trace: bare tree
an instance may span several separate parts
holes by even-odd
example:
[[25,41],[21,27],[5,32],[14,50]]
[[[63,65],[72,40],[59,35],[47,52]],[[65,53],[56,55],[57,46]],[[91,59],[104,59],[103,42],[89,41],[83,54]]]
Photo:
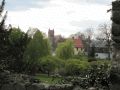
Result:
[[109,24],[104,23],[104,24],[99,25],[98,30],[99,33],[96,38],[97,40],[101,40],[101,41],[106,43],[106,45],[108,52],[108,58],[110,61],[110,57],[111,45],[111,25]]
[[87,42],[87,48],[88,56],[88,60],[91,61],[95,60],[95,47],[92,41],[92,40],[94,37],[94,29],[93,28],[90,28],[86,29],[86,35],[88,39]]
[[87,28],[84,35],[87,37],[85,38],[89,38],[91,40],[93,38],[94,34],[94,29],[92,28]]

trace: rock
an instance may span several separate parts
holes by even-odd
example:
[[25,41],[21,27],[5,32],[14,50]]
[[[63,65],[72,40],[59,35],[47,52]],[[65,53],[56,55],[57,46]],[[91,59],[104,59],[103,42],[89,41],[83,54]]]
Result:
[[6,84],[2,86],[1,90],[14,90],[13,85],[10,84]]
[[78,86],[77,86],[72,90],[86,90],[84,89],[83,89]]
[[39,84],[35,83],[27,87],[27,90],[44,90],[45,88],[45,86],[41,84]]
[[30,79],[30,82],[33,83],[40,83],[40,80],[35,78],[35,77],[32,76]]
[[87,90],[98,90],[94,87],[91,87]]
[[15,83],[14,88],[16,90],[26,90],[25,85],[20,83],[16,84]]
[[110,89],[111,88],[110,90],[120,90],[120,85],[118,84],[113,84],[115,85],[111,85]]

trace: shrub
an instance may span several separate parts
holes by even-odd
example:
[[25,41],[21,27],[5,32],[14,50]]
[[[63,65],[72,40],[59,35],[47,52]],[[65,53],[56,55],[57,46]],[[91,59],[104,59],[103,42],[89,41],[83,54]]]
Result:
[[62,60],[56,57],[52,56],[45,56],[47,57],[40,58],[39,62],[40,60],[39,64],[40,62],[40,66],[43,72],[48,74],[49,75],[51,73],[57,73],[59,69],[60,68],[61,68],[63,64]]
[[86,55],[82,54],[80,55],[75,55],[74,54],[73,59],[77,59],[87,61],[88,59],[88,57]]
[[81,61],[78,59],[72,59],[67,61],[66,60],[65,66],[65,70],[67,75],[80,75],[84,73],[89,67],[90,66],[88,62],[86,61]]
[[71,78],[68,79],[70,79],[69,81],[67,80],[65,78],[66,83],[68,81],[68,83],[72,83],[74,85],[78,85],[83,88],[87,88],[86,89],[90,87],[104,88],[104,87],[108,89],[106,90],[109,90],[109,83],[110,85],[109,78],[111,66],[111,62],[106,60],[107,61],[95,61],[93,62],[81,61],[74,59],[71,60],[68,60],[65,65],[66,74],[69,75],[71,75]]
[[111,62],[109,61],[95,61],[97,62],[93,62],[91,63],[91,67],[88,72],[89,79],[88,77],[89,81],[89,84],[92,86],[101,87],[99,86],[103,87],[101,86],[109,87],[109,82],[110,84],[109,79],[110,72],[111,66]]

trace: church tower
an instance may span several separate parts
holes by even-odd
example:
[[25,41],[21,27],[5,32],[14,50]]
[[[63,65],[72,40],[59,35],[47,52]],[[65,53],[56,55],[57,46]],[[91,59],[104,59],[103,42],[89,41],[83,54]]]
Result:
[[48,37],[51,47],[51,52],[54,52],[55,48],[55,40],[54,29],[49,29],[48,32]]

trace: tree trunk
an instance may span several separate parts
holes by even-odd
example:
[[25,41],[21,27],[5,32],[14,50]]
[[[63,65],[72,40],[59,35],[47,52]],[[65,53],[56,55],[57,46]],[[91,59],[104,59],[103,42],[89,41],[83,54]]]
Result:
[[109,51],[111,51],[109,46],[108,48],[108,60],[111,60],[111,52]]
[[48,78],[50,76],[50,72],[48,71],[47,70]]

